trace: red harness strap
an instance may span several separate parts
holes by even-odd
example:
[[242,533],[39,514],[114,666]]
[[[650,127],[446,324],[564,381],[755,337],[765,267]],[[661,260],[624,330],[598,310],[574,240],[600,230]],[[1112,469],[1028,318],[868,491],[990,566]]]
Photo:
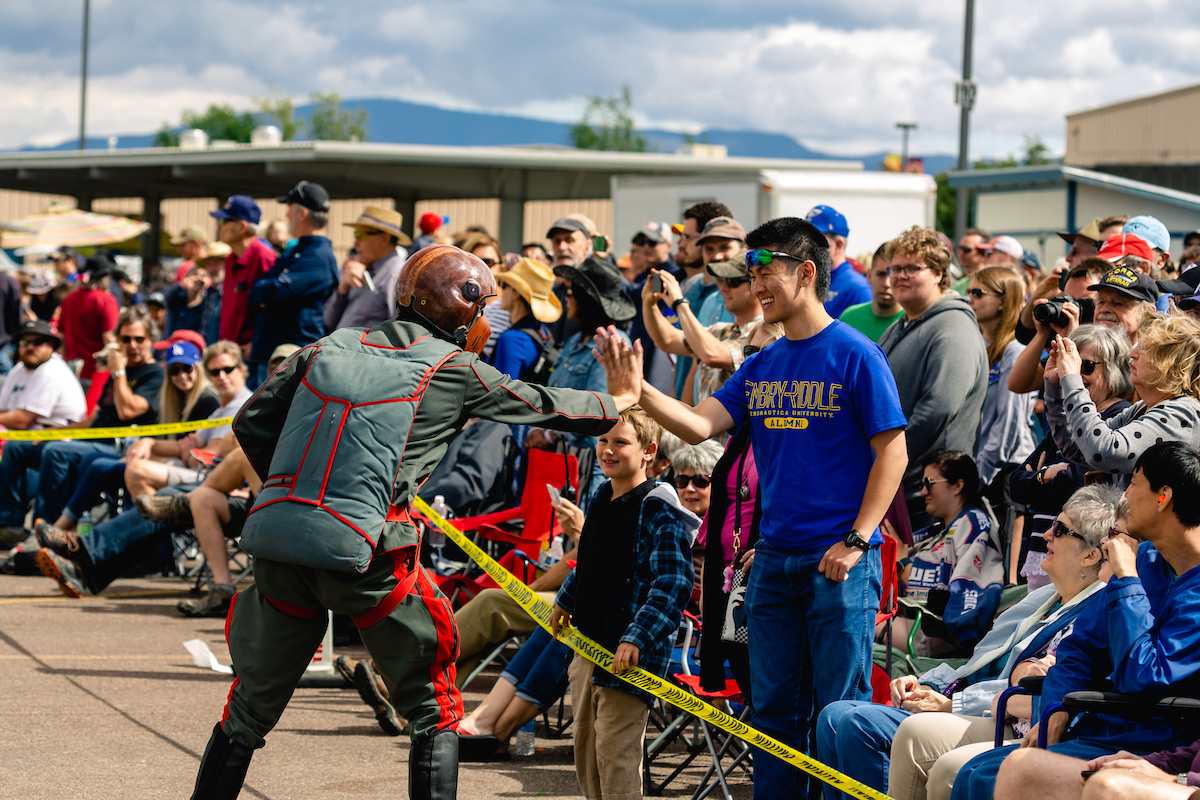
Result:
[[394,573],[397,584],[375,607],[361,614],[352,617],[353,624],[360,629],[370,627],[382,621],[397,607],[412,590],[420,573],[420,566],[416,562],[419,545],[397,549],[389,554],[393,557]]

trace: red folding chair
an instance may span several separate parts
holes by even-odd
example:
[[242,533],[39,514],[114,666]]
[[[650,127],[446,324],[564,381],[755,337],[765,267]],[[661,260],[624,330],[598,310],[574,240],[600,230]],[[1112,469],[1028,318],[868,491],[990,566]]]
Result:
[[98,371],[94,373],[85,396],[86,408],[86,415],[90,417],[93,414],[107,384],[110,378],[110,373],[106,371]]
[[899,575],[897,561],[897,541],[884,533],[880,553],[882,563],[880,608],[876,615],[875,626],[876,631],[881,624],[885,626],[886,668],[873,663],[871,676],[872,700],[876,704],[891,705],[890,689],[892,662],[892,648],[893,640],[891,622],[898,612]]
[[519,506],[487,514],[455,519],[454,524],[465,533],[472,535],[478,545],[494,552],[496,544],[506,544],[520,550],[533,560],[539,559],[543,545],[560,532],[546,484],[562,489],[566,485],[578,492],[578,461],[575,456],[531,448],[526,453],[527,469]]

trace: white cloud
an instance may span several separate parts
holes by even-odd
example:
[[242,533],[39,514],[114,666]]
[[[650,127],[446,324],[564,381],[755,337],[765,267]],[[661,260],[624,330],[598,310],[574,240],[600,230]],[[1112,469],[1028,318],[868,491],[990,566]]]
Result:
[[[895,120],[910,119],[920,124],[911,142],[915,153],[956,152],[958,109],[952,102],[962,43],[962,4],[905,0],[861,0],[852,6],[831,6],[826,2],[761,0],[730,16],[727,3],[693,0],[683,18],[677,5],[620,0],[576,7],[568,18],[552,0],[513,4],[490,0],[461,0],[446,4],[365,0],[350,6],[301,0],[216,0],[200,5],[131,0],[93,4],[93,56],[88,129],[96,135],[153,129],[214,101],[250,109],[255,97],[280,94],[302,99],[316,89],[348,96],[393,97],[459,109],[514,113],[570,122],[580,117],[589,96],[614,94],[623,83],[632,86],[638,123],[694,132],[706,126],[788,133],[809,146],[845,154],[896,148]],[[972,126],[973,157],[1015,152],[1025,134],[1039,135],[1054,149],[1062,148],[1065,113],[1188,83],[1200,69],[1200,24],[1185,0],[1059,0],[1053,4],[987,3],[977,8],[975,77],[979,93]],[[0,9],[0,77],[5,93],[6,124],[0,131],[0,148],[69,139],[77,127],[78,3],[70,0],[7,0]]]

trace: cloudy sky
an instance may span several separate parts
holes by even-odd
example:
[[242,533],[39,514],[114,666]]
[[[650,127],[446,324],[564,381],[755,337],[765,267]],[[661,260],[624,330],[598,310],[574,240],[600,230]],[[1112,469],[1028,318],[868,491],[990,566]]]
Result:
[[[957,109],[952,100],[961,58],[963,4],[958,0],[856,0],[852,3],[769,0],[737,4],[707,0],[614,0],[587,4],[546,0],[337,1],[275,0],[93,0],[89,95],[89,135],[147,131],[215,101],[251,108],[256,97],[287,95],[302,100],[312,91],[336,91],[344,97],[387,96],[460,108],[505,111],[574,122],[589,95],[613,95],[623,83],[632,86],[639,123],[686,129],[710,126],[787,132],[808,145],[844,154],[897,147],[896,120],[918,121],[913,152],[957,152]],[[1040,135],[1056,153],[1062,150],[1065,113],[1200,81],[1200,18],[1193,0],[977,0],[975,77],[979,88],[973,127],[972,157],[1016,152],[1026,134]],[[3,0],[0,5],[1,148],[53,143],[76,135],[82,0]]]

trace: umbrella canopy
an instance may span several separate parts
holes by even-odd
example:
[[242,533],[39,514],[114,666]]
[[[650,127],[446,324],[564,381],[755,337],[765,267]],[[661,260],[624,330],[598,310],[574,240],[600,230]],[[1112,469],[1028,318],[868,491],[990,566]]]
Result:
[[110,244],[125,241],[140,235],[150,227],[147,223],[134,221],[129,218],[66,208],[52,208],[46,212],[12,221],[6,225],[28,230],[29,232],[6,233],[3,240],[4,246],[10,248],[43,245],[55,248],[61,246],[79,247]]

